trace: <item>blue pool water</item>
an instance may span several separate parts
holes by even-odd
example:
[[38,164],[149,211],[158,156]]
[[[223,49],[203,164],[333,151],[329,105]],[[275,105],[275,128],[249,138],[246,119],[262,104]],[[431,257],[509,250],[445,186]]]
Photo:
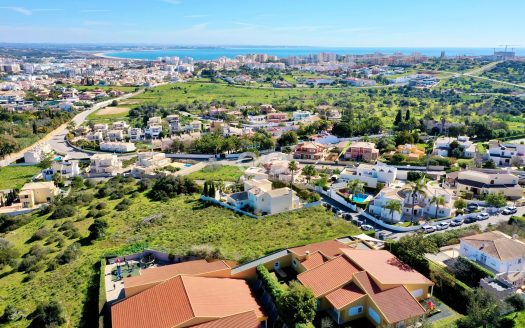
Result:
[[61,161],[62,159],[62,157],[60,156],[58,156],[54,158],[54,161]]
[[352,199],[354,202],[361,203],[365,202],[368,197],[368,195],[366,194],[357,194],[352,196]]
[[191,167],[192,165],[193,164],[186,163],[182,166],[187,167]]

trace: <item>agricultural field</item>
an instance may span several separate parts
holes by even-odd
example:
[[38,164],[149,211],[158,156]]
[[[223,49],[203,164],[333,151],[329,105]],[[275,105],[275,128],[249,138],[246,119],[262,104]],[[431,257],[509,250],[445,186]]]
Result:
[[91,86],[77,85],[71,85],[68,87],[72,87],[80,91],[89,91],[98,89],[107,91],[114,90],[125,92],[127,93],[135,91],[138,87],[130,86],[103,86],[95,85]]
[[229,181],[233,182],[237,181],[243,175],[243,171],[241,167],[237,166],[223,165],[209,165],[196,172],[194,172],[188,175],[189,178],[195,180],[201,180],[224,181]]
[[112,106],[103,108],[90,114],[87,118],[88,121],[95,123],[109,123],[117,121],[129,121],[128,115],[131,108],[118,105],[120,106],[114,107]]
[[40,172],[42,170],[36,166],[6,166],[4,167],[0,167],[0,190],[6,189],[19,188],[23,186],[27,182],[29,182],[32,177]]
[[[101,194],[104,184],[72,192],[75,211],[53,219],[55,212],[46,214],[40,213],[16,218],[17,228],[2,220],[0,237],[8,241],[19,255],[18,262],[24,262],[25,267],[13,268],[8,265],[0,270],[0,314],[8,304],[22,310],[27,317],[40,301],[57,300],[63,305],[68,327],[94,327],[98,316],[97,309],[99,281],[99,264],[102,256],[112,254],[123,254],[135,252],[147,247],[177,254],[186,254],[193,245],[209,245],[219,250],[225,258],[240,262],[244,262],[282,248],[355,234],[359,232],[358,228],[343,219],[334,220],[332,214],[320,206],[267,217],[257,220],[236,214],[226,209],[202,203],[196,195],[178,196],[164,202],[153,202],[146,196],[147,192],[139,191],[135,181],[123,179],[113,183],[111,189]],[[94,222],[93,215],[107,220],[109,226],[103,239],[93,241],[88,238],[90,225]],[[25,318],[5,325],[9,327],[27,327],[31,318]],[[53,265],[67,250],[75,249],[68,257],[68,264]],[[117,207],[124,198],[129,203],[125,209]],[[153,216],[159,217],[154,221],[143,220]]]

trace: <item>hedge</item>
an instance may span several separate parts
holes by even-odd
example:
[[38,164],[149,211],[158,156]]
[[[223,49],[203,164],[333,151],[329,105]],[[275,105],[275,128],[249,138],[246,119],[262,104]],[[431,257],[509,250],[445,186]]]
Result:
[[106,298],[105,275],[106,260],[101,258],[100,262],[99,288],[98,303],[99,324],[99,328],[104,328],[104,326],[110,326],[105,324],[109,319],[105,321],[106,315],[105,317],[106,307]]
[[256,269],[259,277],[262,281],[266,288],[266,289],[270,294],[275,303],[277,303],[277,300],[286,292],[283,286],[277,279],[274,275],[272,275],[264,265],[259,265]]
[[479,281],[483,278],[489,277],[494,278],[495,274],[491,271],[487,269],[465,257],[459,256],[457,259],[460,265],[466,265],[464,272],[458,272],[455,270],[453,270],[453,274],[454,274],[456,278],[464,282],[471,287],[479,287]]
[[430,279],[435,282],[434,290],[434,294],[445,303],[458,312],[464,314],[467,312],[467,307],[469,300],[469,296],[472,292],[472,288],[468,286],[449,273],[434,264],[430,263]]

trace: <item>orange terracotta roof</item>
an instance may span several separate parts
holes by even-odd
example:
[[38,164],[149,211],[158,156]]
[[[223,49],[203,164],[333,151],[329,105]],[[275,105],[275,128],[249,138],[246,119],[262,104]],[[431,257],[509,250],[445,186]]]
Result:
[[326,299],[337,309],[340,309],[357,300],[366,295],[356,284],[352,282],[326,295]]
[[305,259],[301,262],[302,266],[307,270],[310,270],[321,265],[329,260],[329,258],[328,258],[321,253],[320,252],[316,252],[312,254],[311,254]]
[[254,312],[258,318],[264,318],[264,313],[254,297],[246,281],[238,279],[202,277],[187,276],[181,275],[176,277],[117,303],[112,306],[112,328],[140,328],[144,327],[157,328],[170,328],[191,326],[191,320],[214,320],[250,311]]
[[425,310],[413,296],[409,292],[404,286],[400,286],[384,290],[381,290],[379,286],[375,283],[370,275],[366,272],[362,271],[354,275],[354,280],[368,295],[372,301],[378,308],[388,322],[391,324],[401,321],[420,316],[424,314]]
[[158,267],[141,270],[140,275],[127,278],[124,279],[124,287],[126,288],[148,284],[155,283],[155,282],[159,283],[175,277],[182,274],[195,275],[202,275],[214,272],[221,272],[225,270],[230,270],[230,267],[223,261],[218,261],[208,262],[205,260],[196,260]]
[[193,326],[190,327],[194,328],[258,328],[262,325],[254,311],[249,311],[244,313],[243,313],[204,323]]
[[350,249],[350,247],[343,243],[336,240],[330,240],[326,241],[320,242],[292,248],[288,249],[292,253],[298,256],[305,256],[307,251],[309,251],[311,255],[315,252],[320,252],[327,257],[332,258],[338,255],[342,254],[341,249],[346,248]]
[[324,295],[344,285],[352,280],[353,274],[360,270],[352,264],[347,258],[340,256],[325,263],[313,269],[304,272],[298,275],[297,278],[303,285],[310,288],[313,292],[316,298]]
[[354,263],[363,270],[366,271],[382,284],[390,285],[391,284],[397,285],[416,284],[425,284],[432,285],[433,282],[406,264],[402,262],[392,254],[385,250],[344,249],[343,253]]

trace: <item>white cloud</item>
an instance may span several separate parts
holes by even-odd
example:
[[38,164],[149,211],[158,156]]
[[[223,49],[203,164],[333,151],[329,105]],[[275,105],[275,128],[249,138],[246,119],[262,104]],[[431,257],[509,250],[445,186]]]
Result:
[[81,13],[103,13],[110,12],[110,10],[104,9],[83,9],[85,10],[80,10]]
[[177,5],[182,3],[182,1],[178,0],[160,0],[162,1],[169,4]]
[[91,20],[87,20],[83,22],[84,25],[89,26],[108,26],[112,24],[110,22],[102,21]]
[[31,10],[24,7],[16,7],[12,6],[14,7],[0,7],[0,9],[6,9],[11,10],[18,13],[23,15],[28,16],[32,15],[33,13]]

